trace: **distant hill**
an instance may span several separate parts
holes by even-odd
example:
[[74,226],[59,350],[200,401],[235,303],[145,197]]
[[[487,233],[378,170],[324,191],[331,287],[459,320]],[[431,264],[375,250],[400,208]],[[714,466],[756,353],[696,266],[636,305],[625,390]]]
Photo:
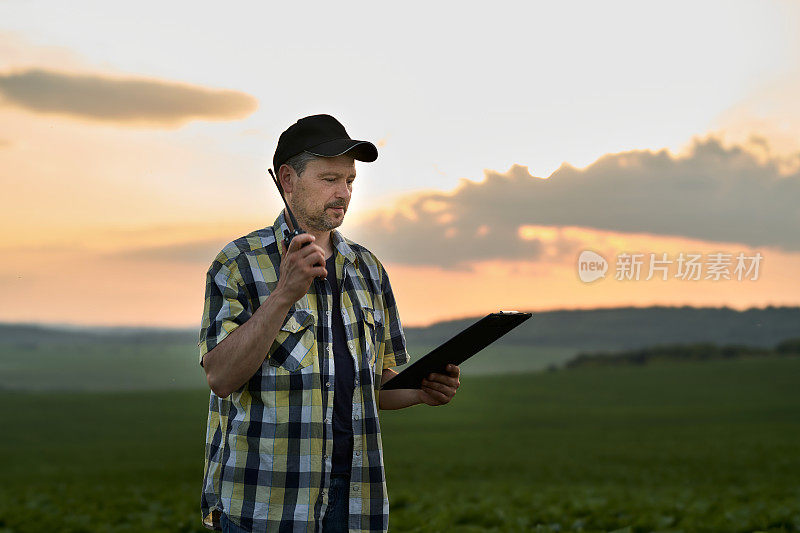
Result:
[[28,348],[39,346],[74,344],[108,344],[109,342],[131,344],[178,344],[197,343],[199,331],[184,329],[103,327],[77,327],[55,326],[32,324],[12,324],[0,322],[0,345],[11,345]]
[[[777,307],[753,308],[741,311],[725,307],[676,307],[655,306],[643,308],[627,307],[586,310],[563,310],[535,312],[533,317],[499,341],[498,346],[556,347],[584,350],[634,349],[657,344],[707,342],[770,347],[788,338],[800,336],[800,307]],[[196,345],[199,331],[194,329],[124,328],[60,328],[41,325],[0,323],[0,345],[12,344],[22,347],[70,343],[75,344],[105,344],[113,340],[137,345],[152,344],[179,344]],[[481,317],[475,317],[439,322],[424,328],[406,327],[405,331],[409,345],[424,346],[435,346],[448,339]]]
[[[562,366],[581,352],[613,352],[674,343],[714,343],[722,345],[740,344],[756,347],[771,347],[787,339],[800,337],[800,307],[771,307],[738,311],[726,308],[660,307],[628,308],[535,312],[534,317],[482,352],[460,365],[465,377],[470,375],[527,372]],[[205,374],[199,364],[198,329],[118,328],[90,328],[0,323],[0,389],[19,390],[121,390],[207,388]],[[426,328],[405,328],[412,362],[481,317],[439,322]]]
[[[533,312],[533,317],[511,332],[498,342],[507,345],[521,345],[535,347],[559,347],[586,350],[629,349],[665,343],[713,342],[723,344],[743,344],[770,347],[783,340],[800,335],[800,307],[776,307],[756,308],[740,311],[726,307],[714,308],[652,306],[644,308],[628,307],[586,310],[565,310]],[[479,317],[437,323],[425,328],[408,328],[406,332],[409,343],[436,345],[447,339],[479,318]]]

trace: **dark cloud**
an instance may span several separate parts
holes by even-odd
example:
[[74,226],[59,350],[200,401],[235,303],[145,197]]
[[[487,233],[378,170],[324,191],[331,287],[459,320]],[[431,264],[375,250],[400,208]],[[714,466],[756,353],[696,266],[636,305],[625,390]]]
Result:
[[[363,243],[386,261],[410,264],[428,264],[457,269],[476,259],[539,258],[546,244],[541,241],[521,239],[518,229],[522,225],[579,226],[623,232],[640,232],[728,242],[754,246],[776,246],[793,252],[800,249],[800,173],[782,177],[774,161],[765,161],[738,147],[725,148],[714,138],[695,141],[687,155],[674,157],[667,151],[634,151],[605,155],[582,171],[565,164],[547,179],[531,176],[526,167],[515,165],[505,174],[486,170],[484,182],[464,181],[453,193],[429,192],[404,199],[400,210],[378,212],[352,230],[352,238]],[[570,242],[559,241],[549,244],[565,251],[574,251]]]
[[106,77],[94,74],[77,74],[38,69],[0,74],[0,95],[6,103],[34,112],[63,114],[88,119],[126,124],[147,125],[153,127],[176,127],[192,120],[230,120],[244,118],[257,108],[257,101],[252,95],[232,90],[217,90],[186,84],[147,78],[126,78]]
[[[547,179],[531,176],[526,167],[515,165],[506,173],[486,171],[484,182],[465,181],[452,193],[429,191],[400,199],[400,209],[380,211],[343,231],[345,235],[375,252],[382,261],[459,270],[470,269],[473,261],[498,259],[549,260],[577,256],[585,243],[556,235],[545,239],[520,237],[520,226],[576,226],[615,231],[678,236],[756,246],[775,246],[790,251],[800,251],[800,173],[782,177],[773,162],[761,160],[741,148],[724,148],[716,139],[697,140],[686,155],[674,157],[666,151],[634,151],[605,155],[583,170],[565,164]],[[212,239],[175,245],[144,248],[111,254],[121,258],[186,262],[207,265],[227,242]]]

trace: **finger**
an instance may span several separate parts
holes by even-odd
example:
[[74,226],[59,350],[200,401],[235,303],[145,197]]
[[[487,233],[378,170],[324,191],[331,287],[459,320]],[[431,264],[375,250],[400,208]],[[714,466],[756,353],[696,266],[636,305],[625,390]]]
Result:
[[287,253],[295,252],[300,249],[304,243],[308,242],[312,242],[316,239],[314,236],[308,233],[302,233],[292,238]]
[[312,252],[303,257],[301,261],[305,265],[311,267],[324,266],[326,262],[323,252],[318,252],[312,251]]
[[313,267],[308,273],[314,277],[324,278],[327,278],[327,269],[324,267]]
[[296,253],[297,257],[301,259],[304,259],[314,254],[319,254],[322,258],[324,263],[325,254],[324,250],[320,246],[313,244],[304,247]]
[[423,385],[429,388],[440,392],[444,394],[448,397],[452,396],[455,393],[453,388],[448,385],[442,383],[429,381],[427,380],[423,380]]
[[458,377],[460,374],[460,368],[456,365],[452,364],[448,364],[447,370],[451,376]]
[[303,268],[307,269],[319,266],[321,267],[325,265],[324,253],[321,248],[317,247],[317,250],[311,249],[307,249],[315,245],[310,245],[297,252],[295,255],[295,264]]
[[422,399],[423,403],[429,405],[433,405],[438,404],[439,401],[433,397],[432,393],[430,390],[423,387],[422,390],[423,395]]
[[450,398],[442,392],[432,389],[429,387],[423,387],[423,389],[431,398],[440,403],[445,403],[449,402]]
[[431,378],[427,379],[431,382],[435,382],[442,383],[450,387],[455,388],[458,384],[458,379],[447,375],[437,373],[433,373]]
[[458,378],[448,376],[443,378],[444,383],[453,388],[455,388],[459,385],[459,381]]

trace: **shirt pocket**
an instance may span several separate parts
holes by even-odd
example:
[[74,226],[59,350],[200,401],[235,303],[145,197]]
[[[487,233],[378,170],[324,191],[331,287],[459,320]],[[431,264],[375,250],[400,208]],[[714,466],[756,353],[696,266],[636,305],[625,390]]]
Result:
[[364,350],[363,355],[366,363],[370,369],[374,372],[375,363],[383,333],[383,312],[367,307],[362,308],[364,327]]
[[292,310],[287,316],[267,354],[268,362],[270,366],[282,368],[289,372],[295,372],[312,364],[317,353],[316,330],[315,326],[317,322],[315,314],[311,309],[301,309]]

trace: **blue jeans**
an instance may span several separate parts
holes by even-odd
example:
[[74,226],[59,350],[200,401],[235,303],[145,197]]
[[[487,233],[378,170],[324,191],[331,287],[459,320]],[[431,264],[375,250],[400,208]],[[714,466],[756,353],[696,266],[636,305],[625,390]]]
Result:
[[331,476],[331,481],[329,489],[329,501],[327,511],[323,519],[322,533],[348,533],[349,507],[349,492],[350,480],[349,476]]
[[[323,519],[323,533],[348,533],[349,507],[349,476],[331,476],[331,481],[329,491],[329,503],[326,514]],[[246,529],[241,528],[230,521],[225,513],[221,513],[220,523],[223,533],[248,533]]]

